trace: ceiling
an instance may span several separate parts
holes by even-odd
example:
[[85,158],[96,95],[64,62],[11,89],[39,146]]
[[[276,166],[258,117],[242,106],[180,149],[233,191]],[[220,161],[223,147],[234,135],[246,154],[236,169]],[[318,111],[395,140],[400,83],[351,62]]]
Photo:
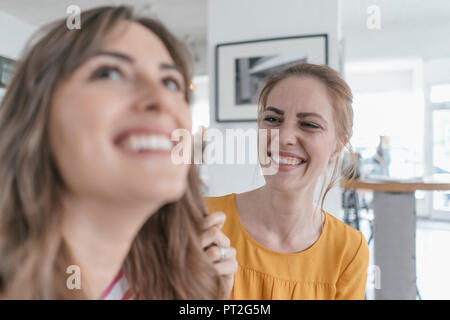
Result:
[[[201,73],[206,73],[207,31],[207,11],[208,1],[229,1],[226,0],[90,0],[0,0],[0,10],[12,15],[33,25],[39,26],[68,15],[66,11],[68,6],[76,4],[83,10],[102,5],[112,5],[125,4],[132,5],[141,13],[146,13],[153,17],[157,17],[167,25],[171,31],[186,43],[191,48],[197,63],[196,69]],[[370,5],[378,5],[380,12],[381,28],[388,26],[405,28],[412,27],[450,25],[450,0],[341,0],[341,7],[342,33],[344,37],[354,31],[364,31],[366,27],[366,22],[370,14],[366,11]],[[326,1],[324,0],[303,0],[307,1]]]
[[171,31],[184,40],[193,41],[206,41],[207,33],[207,0],[130,0],[128,1],[118,0],[14,0],[0,0],[0,10],[8,13],[35,26],[39,26],[68,15],[65,10],[71,5],[77,5],[83,10],[104,5],[111,5],[126,4],[135,6],[137,12],[145,12],[154,17],[157,17],[167,25]]
[[[206,43],[207,33],[207,0],[85,0],[1,0],[0,5],[0,10],[4,11],[33,25],[39,26],[51,21],[65,16],[67,7],[74,4],[78,5],[82,10],[102,5],[108,5],[127,4],[135,6],[139,12],[145,12],[160,19],[179,37],[185,40]],[[371,5],[377,5],[380,9],[381,21],[382,25],[400,25],[404,26],[415,25],[450,23],[450,0],[341,0],[342,25],[344,30],[351,28],[365,28],[368,15],[367,8]]]

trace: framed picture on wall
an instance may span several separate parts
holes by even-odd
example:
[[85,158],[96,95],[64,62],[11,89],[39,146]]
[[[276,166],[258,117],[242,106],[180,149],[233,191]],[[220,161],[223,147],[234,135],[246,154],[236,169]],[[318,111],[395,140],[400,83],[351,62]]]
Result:
[[265,79],[270,74],[302,61],[319,64],[328,64],[328,39],[327,34],[315,34],[277,38],[218,44],[215,49],[215,86],[216,122],[243,122],[256,121],[257,115],[257,99]]
[[5,88],[11,79],[13,71],[14,65],[14,60],[3,57],[0,56],[0,88]]

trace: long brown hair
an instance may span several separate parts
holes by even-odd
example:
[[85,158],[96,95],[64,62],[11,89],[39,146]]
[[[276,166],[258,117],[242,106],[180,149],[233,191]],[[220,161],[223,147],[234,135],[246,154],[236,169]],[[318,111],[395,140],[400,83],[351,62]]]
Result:
[[[350,142],[353,132],[353,123],[352,92],[350,88],[340,74],[328,66],[302,62],[290,66],[269,76],[259,95],[258,106],[258,123],[260,122],[262,113],[266,106],[269,95],[273,88],[281,81],[290,77],[311,77],[321,82],[327,89],[328,94],[332,103],[334,119],[336,130],[336,136],[338,141],[339,149],[346,148],[351,156],[353,164],[351,167],[343,168],[346,177],[353,178],[356,172],[356,159]],[[324,187],[326,183],[326,173],[323,177],[323,185],[320,193],[321,203],[321,209],[323,209],[325,198],[328,193],[336,183],[340,177],[341,163],[341,157],[337,155],[330,180],[324,192]]]
[[[190,83],[192,75],[192,57],[187,48],[160,23],[153,19],[134,16],[131,7],[120,6],[116,7],[99,7],[81,13],[81,30],[68,30],[64,19],[45,27],[45,33],[27,51],[19,64],[0,106],[0,295],[8,298],[47,299],[83,298],[78,290],[67,290],[65,269],[69,258],[60,232],[61,218],[58,213],[61,207],[60,199],[65,187],[51,154],[48,133],[49,109],[51,99],[57,85],[66,79],[84,62],[98,51],[111,30],[120,21],[133,21],[145,26],[161,39],[175,63],[182,71],[185,83]],[[206,213],[200,192],[200,181],[195,166],[189,169],[187,190],[180,200],[165,205],[145,223],[134,240],[123,267],[135,299],[219,299],[223,287],[220,278],[202,250],[199,239],[201,220]],[[190,89],[186,88],[185,98],[188,103],[191,97]]]

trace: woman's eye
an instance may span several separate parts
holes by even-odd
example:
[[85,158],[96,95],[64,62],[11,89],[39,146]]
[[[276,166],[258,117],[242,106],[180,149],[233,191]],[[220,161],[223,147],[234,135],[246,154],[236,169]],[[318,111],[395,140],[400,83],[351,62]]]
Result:
[[302,125],[301,126],[309,128],[316,129],[320,128],[321,127],[313,123],[308,122],[304,122],[300,124]]
[[263,121],[266,121],[270,123],[280,122],[279,121],[279,119],[272,117],[267,117],[263,119],[265,120]]
[[181,91],[181,86],[178,81],[172,78],[166,78],[162,80],[164,81],[163,82],[168,89],[172,91]]
[[113,67],[104,66],[99,68],[92,74],[91,79],[104,79],[115,80],[119,80],[122,78],[122,74],[118,68],[114,67]]

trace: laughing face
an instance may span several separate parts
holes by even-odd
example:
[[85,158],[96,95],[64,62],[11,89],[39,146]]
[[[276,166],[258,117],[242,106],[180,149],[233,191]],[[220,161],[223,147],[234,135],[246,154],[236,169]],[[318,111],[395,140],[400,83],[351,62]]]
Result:
[[155,34],[142,25],[132,22],[122,22],[115,27],[100,51],[75,70],[68,80],[57,87],[51,103],[49,135],[52,152],[57,166],[67,188],[71,194],[110,201],[127,201],[132,203],[142,201],[156,201],[163,203],[175,200],[184,193],[189,165],[176,165],[171,160],[171,151],[173,144],[170,137],[173,130],[179,128],[191,130],[191,116],[185,97],[186,84],[182,75],[163,43]]
[[[318,179],[326,168],[329,162],[333,160],[337,152],[337,145],[333,115],[333,110],[326,87],[318,80],[312,77],[305,77],[291,76],[278,82],[269,94],[266,105],[263,109],[259,124],[259,129],[267,129],[269,133],[271,129],[279,129],[279,155],[271,153],[269,148],[268,154],[272,165],[278,164],[278,173],[265,176],[266,183],[273,188],[280,190],[293,191],[306,187],[314,187]],[[270,134],[268,134],[268,146],[270,146]]]

